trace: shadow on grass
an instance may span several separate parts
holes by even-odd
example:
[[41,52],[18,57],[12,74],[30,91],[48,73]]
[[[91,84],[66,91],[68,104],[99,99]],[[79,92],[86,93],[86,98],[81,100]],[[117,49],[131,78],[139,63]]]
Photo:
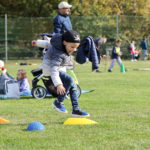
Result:
[[[16,101],[21,100],[30,100],[30,99],[34,100],[32,99],[37,100],[44,100],[42,99],[38,99],[34,98],[31,94],[31,96],[20,96],[20,98],[18,99],[4,99],[7,100],[18,100]],[[82,90],[82,94],[89,93],[94,91],[96,90]],[[54,98],[54,97],[50,95],[51,96],[47,96],[43,99],[49,99]]]
[[[42,99],[37,99],[31,96],[32,97],[28,96],[22,97],[24,96],[20,97],[19,99],[5,99],[5,101],[10,100],[11,101],[15,100],[13,101],[18,100],[16,101],[21,100],[32,100],[30,99],[35,100],[44,100]],[[54,97],[45,97],[47,98],[43,98],[46,99],[50,99]],[[3,101],[4,101],[4,100],[3,99]]]
[[[53,124],[56,125],[63,125],[63,122],[52,122],[48,123],[49,122],[45,123],[41,123],[45,126],[46,125],[52,124],[51,125]],[[28,124],[17,124],[18,125],[25,126],[26,125],[26,127],[28,127],[30,123]],[[22,129],[22,131],[28,131],[27,128],[25,129]],[[38,131],[37,129],[36,131]]]
[[[41,99],[37,99],[31,96],[23,96],[19,98],[22,99],[30,99],[43,100]],[[51,96],[47,97],[43,98],[45,99],[54,98]],[[18,100],[19,100],[19,99],[18,98]]]
[[[20,123],[14,124],[8,123],[10,124],[6,123],[8,124],[4,123],[6,124],[0,124],[1,129],[2,128],[5,127],[3,128],[10,127],[21,126],[25,127],[23,126],[26,126],[26,128],[20,130],[23,131],[29,131],[27,129],[30,123],[29,124],[27,123]],[[63,122],[48,122],[50,123],[46,122],[48,123],[42,123],[44,126],[49,125],[63,125]],[[32,122],[31,121],[31,123],[32,123]],[[37,131],[38,131],[38,130],[37,129]]]

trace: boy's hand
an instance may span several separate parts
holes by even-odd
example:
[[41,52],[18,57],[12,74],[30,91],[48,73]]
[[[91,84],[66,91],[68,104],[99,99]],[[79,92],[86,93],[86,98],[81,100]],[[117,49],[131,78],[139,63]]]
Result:
[[121,56],[122,56],[122,52],[119,52],[118,55]]
[[33,45],[31,46],[36,46],[36,40],[33,40],[31,44]]
[[58,85],[57,88],[57,94],[60,95],[64,95],[66,92],[65,87],[64,89],[63,85]]

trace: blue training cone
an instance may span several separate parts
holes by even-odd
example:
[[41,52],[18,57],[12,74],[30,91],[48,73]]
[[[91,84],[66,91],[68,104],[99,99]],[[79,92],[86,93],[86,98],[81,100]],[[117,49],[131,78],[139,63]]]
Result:
[[31,131],[40,130],[40,131],[45,129],[44,125],[39,122],[32,122],[32,124],[31,122],[27,128],[27,131]]

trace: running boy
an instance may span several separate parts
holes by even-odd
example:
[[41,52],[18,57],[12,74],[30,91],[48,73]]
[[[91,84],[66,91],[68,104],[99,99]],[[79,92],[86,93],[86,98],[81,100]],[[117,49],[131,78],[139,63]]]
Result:
[[121,69],[121,66],[122,62],[120,57],[121,55],[120,47],[121,45],[121,40],[117,40],[115,46],[113,47],[112,54],[112,62],[108,70],[108,72],[112,72],[112,68],[113,68],[116,61],[117,61],[117,62]]
[[58,96],[56,100],[52,104],[54,108],[55,109],[59,112],[63,113],[67,113],[67,111],[63,103],[67,93],[69,92],[70,94],[72,105],[72,116],[77,117],[87,117],[90,115],[80,109],[79,110],[78,101],[76,88],[76,84],[74,82],[73,78],[67,74],[64,70],[67,67],[65,67],[69,61],[70,61],[72,52],[76,50],[80,43],[80,35],[75,31],[73,29],[62,34],[56,34],[56,35],[52,37],[50,46],[48,50],[44,56],[43,61],[43,72],[45,76],[51,76],[52,82],[53,80],[54,85],[57,89],[57,92]]

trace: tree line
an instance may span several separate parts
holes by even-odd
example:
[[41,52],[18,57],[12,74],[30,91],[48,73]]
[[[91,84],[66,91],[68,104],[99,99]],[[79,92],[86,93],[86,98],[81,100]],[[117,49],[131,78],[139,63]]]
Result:
[[[113,44],[118,37],[123,40],[122,49],[125,58],[129,58],[129,53],[127,49],[129,43],[133,38],[138,45],[143,37],[147,37],[148,40],[150,40],[150,21],[149,17],[150,5],[150,0],[93,0],[95,1],[87,0],[68,0],[68,3],[72,5],[71,12],[71,21],[74,29],[80,33],[82,38],[86,36],[90,35],[94,37],[107,37],[108,41],[106,45],[103,49],[104,53],[106,51],[105,48],[112,47]],[[29,57],[34,57],[38,55],[37,51],[32,50],[33,48],[30,43],[32,39],[36,39],[40,37],[39,34],[45,32],[49,33],[53,32],[53,18],[57,15],[58,5],[61,0],[2,0],[0,3],[0,33],[1,53],[0,57],[4,57],[5,53],[5,30],[4,25],[5,23],[4,14],[7,14],[8,18],[8,45],[9,57],[17,57],[15,56],[22,57],[26,56]],[[118,36],[116,35],[118,30]]]
[[[95,1],[87,0],[68,0],[68,3],[72,5],[73,6],[71,10],[72,15],[83,16],[103,16],[114,15],[118,14],[119,15],[140,16],[144,16],[149,14],[150,10],[150,1],[148,0],[93,0]],[[0,3],[0,16],[2,16],[6,14],[13,17],[19,16],[26,17],[46,17],[53,16],[57,14],[58,5],[60,1],[61,0],[1,0]]]

